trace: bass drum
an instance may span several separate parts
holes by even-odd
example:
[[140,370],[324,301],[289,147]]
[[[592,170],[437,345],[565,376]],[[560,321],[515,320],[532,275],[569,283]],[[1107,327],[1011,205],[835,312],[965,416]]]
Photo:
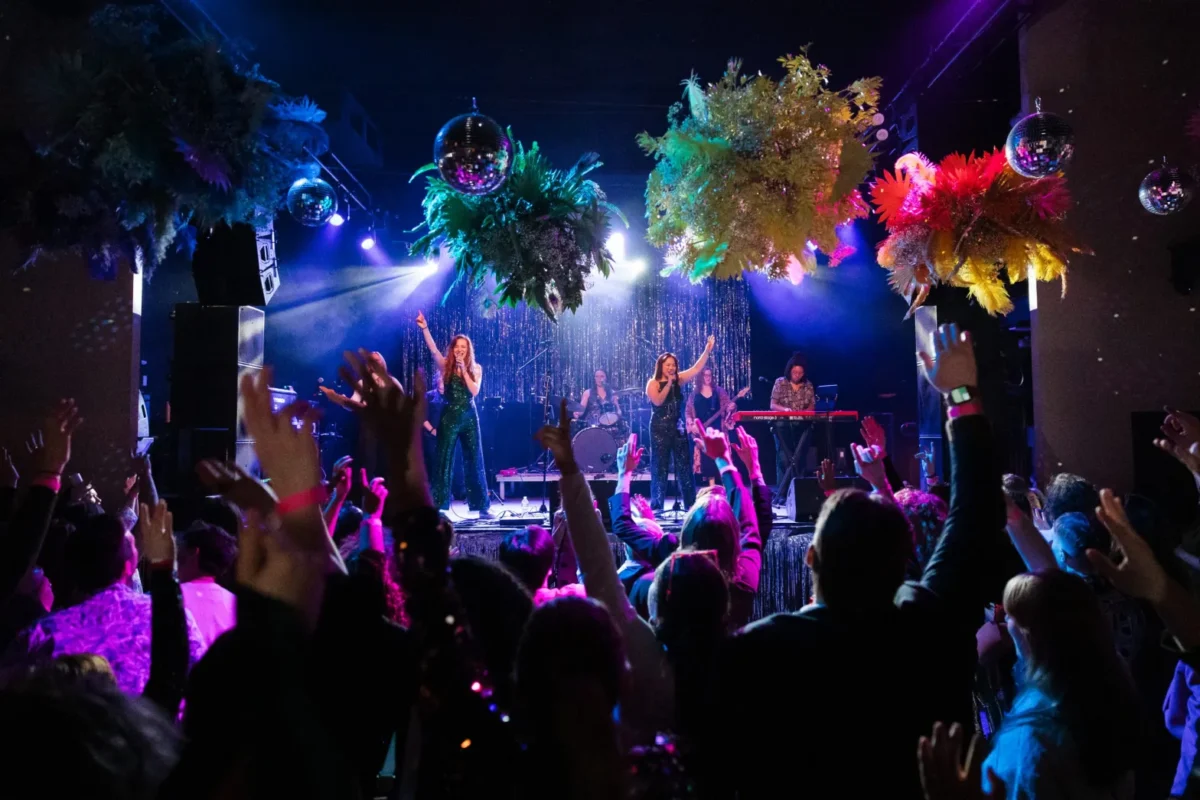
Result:
[[572,444],[575,457],[581,472],[590,474],[614,472],[617,449],[616,442],[609,430],[599,427],[591,427],[581,431],[573,437]]

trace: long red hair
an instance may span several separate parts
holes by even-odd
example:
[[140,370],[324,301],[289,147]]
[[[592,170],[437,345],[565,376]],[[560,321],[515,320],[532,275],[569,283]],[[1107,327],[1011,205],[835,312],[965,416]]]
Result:
[[463,366],[468,373],[474,377],[475,360],[473,344],[470,338],[464,334],[456,334],[451,340],[446,352],[445,361],[445,367],[443,371],[443,393],[448,393],[451,379],[456,372],[454,350],[455,346],[460,339],[467,343],[467,355]]

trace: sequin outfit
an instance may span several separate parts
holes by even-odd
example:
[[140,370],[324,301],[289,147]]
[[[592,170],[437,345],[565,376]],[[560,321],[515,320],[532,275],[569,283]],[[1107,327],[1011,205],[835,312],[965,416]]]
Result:
[[[461,442],[470,509],[483,512],[489,508],[479,419],[473,396],[461,377],[453,375],[449,381],[444,395],[445,403],[438,426],[436,471],[433,482],[433,499],[438,508],[447,507],[450,499],[455,444]],[[476,367],[475,380],[481,378],[481,371]]]
[[[672,464],[686,508],[690,508],[694,502],[696,494],[689,450],[690,439],[681,431],[682,391],[676,382],[661,405],[653,407],[650,426],[651,438],[651,457],[650,461],[651,483],[650,502],[653,509],[660,510],[664,507],[668,477]],[[665,380],[657,382],[657,390],[661,391],[666,384]]]

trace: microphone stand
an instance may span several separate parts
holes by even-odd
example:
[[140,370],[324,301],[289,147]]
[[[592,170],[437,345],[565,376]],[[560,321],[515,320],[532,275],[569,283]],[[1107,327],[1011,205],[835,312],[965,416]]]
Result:
[[[538,514],[550,514],[547,504],[548,492],[548,469],[552,454],[547,447],[543,457],[543,468],[542,499]],[[550,413],[551,370],[547,369],[543,389],[544,394],[543,413],[543,425],[551,424]]]

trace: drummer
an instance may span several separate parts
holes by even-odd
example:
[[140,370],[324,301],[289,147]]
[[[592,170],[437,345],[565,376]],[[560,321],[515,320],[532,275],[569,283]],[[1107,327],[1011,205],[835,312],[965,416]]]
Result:
[[581,409],[576,411],[574,417],[586,426],[600,426],[608,428],[616,428],[621,421],[621,412],[616,393],[607,387],[607,375],[605,369],[595,369],[593,385],[582,393],[580,400]]

